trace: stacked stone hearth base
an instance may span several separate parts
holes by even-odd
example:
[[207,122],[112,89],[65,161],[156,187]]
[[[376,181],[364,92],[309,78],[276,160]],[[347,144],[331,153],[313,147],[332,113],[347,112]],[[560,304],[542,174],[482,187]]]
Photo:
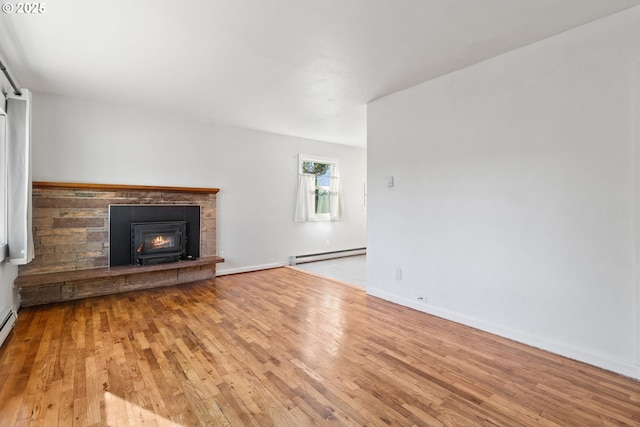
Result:
[[[20,290],[22,307],[156,287],[173,285],[201,280],[215,279],[216,264],[225,261],[216,255],[216,194],[219,189],[91,184],[33,182],[33,222],[35,257],[31,263],[20,268],[19,275],[14,284]],[[180,204],[199,205],[201,209],[200,227],[201,257],[193,260],[146,266],[108,266],[108,206],[114,204]]]
[[128,266],[110,267],[20,276],[16,282],[16,286],[20,287],[22,306],[30,306],[122,292],[173,285],[215,278],[215,268],[217,263],[224,261],[220,257],[204,257],[196,260],[146,266]]

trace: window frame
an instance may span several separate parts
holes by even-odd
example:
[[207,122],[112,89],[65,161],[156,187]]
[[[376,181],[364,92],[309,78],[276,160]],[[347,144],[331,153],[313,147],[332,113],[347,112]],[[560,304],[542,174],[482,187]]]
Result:
[[[332,172],[330,176],[336,177],[340,177],[340,163],[339,159],[321,156],[301,154],[298,155],[298,174],[304,174],[303,169],[303,164],[307,162],[319,163],[332,165]],[[331,221],[331,212],[316,214],[317,206],[314,201],[314,207],[312,211],[309,215],[309,221]],[[316,184],[315,186],[317,192],[319,188],[316,180]]]
[[8,212],[7,195],[8,191],[7,186],[8,182],[7,145],[7,127],[6,104],[6,98],[4,94],[0,92],[0,163],[1,167],[0,172],[0,201],[1,205],[0,214],[0,262],[2,262],[7,258],[8,241]]

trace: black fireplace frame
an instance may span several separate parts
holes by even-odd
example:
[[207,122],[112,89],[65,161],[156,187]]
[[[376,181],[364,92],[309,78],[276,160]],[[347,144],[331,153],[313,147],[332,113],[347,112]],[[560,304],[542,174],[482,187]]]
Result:
[[196,259],[200,257],[200,244],[201,226],[200,222],[201,210],[200,205],[146,205],[112,204],[109,208],[109,266],[132,265],[131,250],[131,223],[186,221],[186,233],[188,237],[185,250],[184,259]]

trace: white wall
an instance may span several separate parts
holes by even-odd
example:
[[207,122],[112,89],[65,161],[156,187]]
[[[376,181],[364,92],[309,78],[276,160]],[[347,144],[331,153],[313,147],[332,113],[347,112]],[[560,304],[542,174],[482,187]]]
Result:
[[[640,6],[370,103],[368,107],[368,182],[369,188],[368,293],[628,375],[640,378],[638,254],[639,123],[638,94],[640,54]],[[395,176],[395,187],[386,187],[386,176]],[[402,269],[402,280],[395,277],[397,267]],[[426,305],[417,299],[427,297]]]
[[[366,213],[362,206],[363,201],[362,186],[366,179],[366,149],[289,137],[180,119],[167,114],[144,111],[35,92],[33,96],[33,181],[47,181],[202,187],[220,188],[218,195],[218,252],[222,251],[226,262],[218,266],[218,273],[223,274],[285,264],[291,255],[346,249],[366,246]],[[346,220],[332,223],[297,223],[293,221],[297,180],[297,153],[333,157],[340,160],[346,198]]]
[[19,294],[17,290],[13,288],[13,283],[18,273],[18,267],[7,262],[0,262],[0,310],[11,307],[13,307],[16,313],[19,306]]

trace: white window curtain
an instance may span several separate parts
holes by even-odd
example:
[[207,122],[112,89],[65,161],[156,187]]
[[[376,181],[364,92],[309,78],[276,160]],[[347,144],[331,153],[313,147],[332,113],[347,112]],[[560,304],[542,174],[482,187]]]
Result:
[[[315,216],[316,182],[316,176],[313,174],[301,174],[299,176],[295,218],[295,222],[304,222],[318,220]],[[340,177],[330,176],[329,199],[329,220],[334,221],[344,219],[344,212],[342,183]]]
[[303,174],[299,174],[297,199],[295,215],[295,222],[305,222],[309,221],[313,218],[315,206],[315,184],[316,176],[312,174]]
[[31,169],[31,92],[22,89],[22,95],[7,95],[7,179],[8,231],[7,239],[9,254],[9,261],[13,264],[21,265],[26,264],[33,259],[34,251],[32,228],[32,197],[31,190],[32,186]]
[[329,196],[330,212],[330,219],[333,221],[340,220],[344,220],[344,211],[343,198],[342,183],[340,177],[332,176],[330,179],[330,192]]

